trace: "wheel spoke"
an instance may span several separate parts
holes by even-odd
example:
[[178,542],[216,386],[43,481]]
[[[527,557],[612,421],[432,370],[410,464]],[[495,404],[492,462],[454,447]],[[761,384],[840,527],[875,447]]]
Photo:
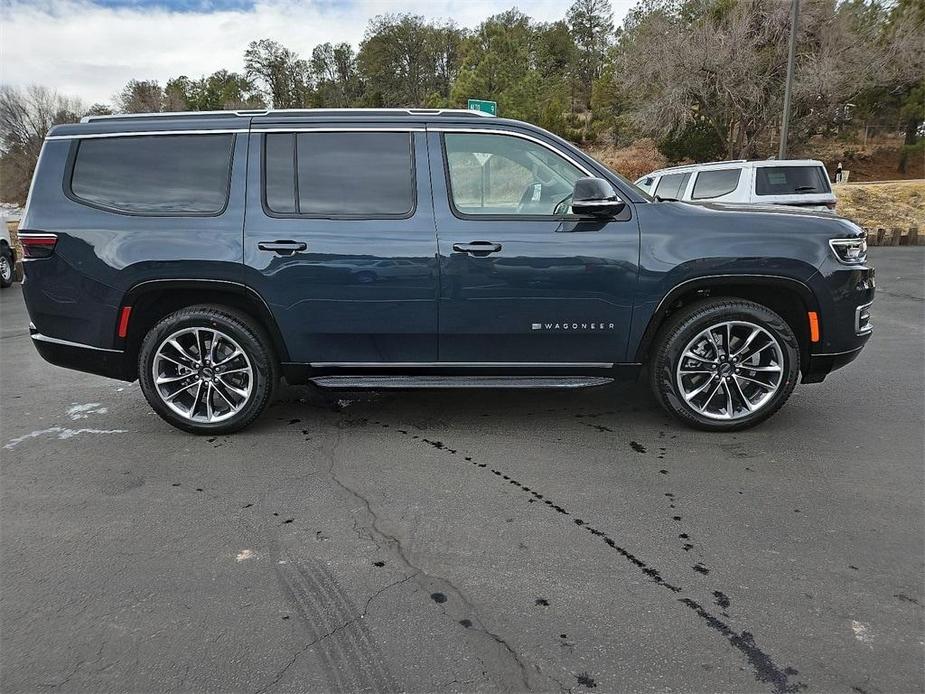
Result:
[[684,396],[686,400],[690,401],[698,395],[704,391],[713,383],[714,379],[712,378],[708,378],[700,385],[694,390],[689,393],[685,393]]
[[718,360],[722,353],[712,333],[712,329],[708,329],[706,332],[707,339],[712,346],[714,350],[714,359]]
[[738,381],[739,376],[733,376],[733,382],[738,393],[738,395],[745,407],[747,411],[751,412],[753,409],[752,405],[749,399],[747,398]]
[[781,372],[781,366],[776,364],[770,364],[765,366],[761,366],[743,365],[742,368],[747,371],[766,372]]
[[241,373],[246,373],[250,374],[251,370],[249,366],[244,366],[246,367],[241,367],[232,369],[228,369],[221,372],[221,375],[225,376],[230,374]]
[[191,377],[190,373],[174,376],[159,376],[155,381],[156,385],[161,385],[175,382],[187,379]]
[[197,385],[198,381],[196,381],[180,388],[172,393],[164,397],[164,402],[170,402],[174,400],[177,396],[184,392],[189,390],[196,385]]
[[213,413],[212,396],[213,386],[211,382],[207,382],[206,385],[206,396],[205,396],[207,420],[211,422],[213,418]]
[[194,395],[193,400],[188,412],[188,417],[192,419],[195,417],[195,411],[198,406],[199,400],[202,390],[203,382],[198,380],[197,385],[198,386]]
[[710,394],[704,402],[703,405],[698,408],[702,413],[705,410],[717,393],[719,389],[722,384],[722,380],[718,380],[716,387],[712,390]]
[[[716,373],[710,370],[700,369],[680,368],[679,372],[685,375],[706,374]],[[226,371],[225,373],[231,373]]]
[[682,356],[682,360],[685,358],[692,358],[704,363],[713,364],[717,363],[715,359],[709,359],[696,354],[688,349]]
[[766,344],[752,351],[744,356],[740,357],[740,362],[744,362],[755,357],[757,355],[769,348],[774,347],[775,343],[771,341]]
[[231,411],[236,410],[236,407],[226,395],[222,391],[216,383],[213,387],[214,392],[218,394],[227,404]]
[[218,381],[226,388],[233,393],[243,398],[247,398],[249,391],[240,388],[232,385],[225,381],[222,375],[218,376]]
[[744,343],[732,356],[736,358],[740,357],[749,347],[754,340],[761,332],[759,328],[754,328],[747,338]]
[[735,378],[752,383],[759,386],[766,390],[771,391],[775,390],[776,386],[747,376],[744,376],[740,374],[736,374]]
[[215,363],[215,366],[221,366],[240,356],[243,356],[244,353],[239,349],[235,349],[235,351],[229,356],[221,361]]
[[723,386],[726,393],[726,414],[727,418],[733,418],[735,413],[734,410],[732,392],[727,379],[723,379]]
[[172,347],[184,358],[188,360],[193,364],[197,364],[198,359],[189,352],[179,343],[177,339],[173,338],[168,341],[168,344]]

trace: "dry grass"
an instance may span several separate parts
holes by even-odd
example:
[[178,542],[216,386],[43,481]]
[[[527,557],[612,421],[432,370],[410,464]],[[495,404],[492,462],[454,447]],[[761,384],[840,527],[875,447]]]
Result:
[[666,166],[667,161],[663,155],[659,153],[653,140],[647,139],[643,139],[633,142],[629,147],[619,148],[610,145],[604,145],[594,144],[585,146],[584,150],[591,156],[631,181],[635,180],[644,175]]
[[919,227],[920,231],[925,231],[925,180],[901,181],[877,184],[851,184],[834,186],[834,192],[838,200],[836,211],[841,215],[854,221],[860,225],[871,228],[883,227],[884,229]]

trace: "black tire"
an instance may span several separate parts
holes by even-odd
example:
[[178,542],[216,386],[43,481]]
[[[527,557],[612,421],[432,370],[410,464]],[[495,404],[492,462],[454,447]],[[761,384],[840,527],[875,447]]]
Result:
[[[788,323],[772,310],[755,302],[732,298],[719,298],[699,301],[683,308],[669,319],[660,331],[654,345],[653,358],[650,364],[650,384],[656,400],[669,413],[689,426],[710,431],[735,431],[752,427],[774,414],[786,402],[796,385],[800,368],[800,347],[797,339]],[[712,326],[728,321],[743,321],[763,328],[778,344],[782,358],[781,379],[776,392],[754,411],[732,419],[716,419],[704,415],[687,402],[681,393],[677,374],[682,352],[701,332]],[[718,378],[717,374],[700,378]],[[736,407],[726,409],[736,412]],[[742,411],[747,412],[743,402]]]
[[[138,372],[141,389],[151,407],[167,422],[177,428],[194,434],[211,435],[232,433],[247,427],[259,416],[271,400],[279,379],[279,367],[269,339],[264,330],[251,318],[245,314],[228,307],[217,305],[200,305],[182,309],[162,319],[145,335],[138,357]],[[228,418],[217,422],[194,421],[179,414],[168,406],[155,385],[153,369],[155,356],[162,343],[173,334],[188,328],[201,328],[217,330],[234,340],[249,360],[253,380],[250,393],[237,412]]]
[[15,269],[11,249],[4,244],[0,250],[0,287],[5,288],[10,287],[13,283],[15,275]]

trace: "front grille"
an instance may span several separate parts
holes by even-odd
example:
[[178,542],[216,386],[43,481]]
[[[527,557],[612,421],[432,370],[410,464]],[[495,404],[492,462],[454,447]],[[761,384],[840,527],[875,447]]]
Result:
[[856,334],[861,335],[866,334],[871,332],[873,327],[871,321],[871,316],[870,311],[872,303],[868,303],[858,307],[856,310],[855,322]]

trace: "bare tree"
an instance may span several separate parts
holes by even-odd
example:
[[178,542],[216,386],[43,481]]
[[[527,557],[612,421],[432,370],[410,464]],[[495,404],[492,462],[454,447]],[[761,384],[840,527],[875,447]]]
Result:
[[[647,5],[643,12],[631,13],[621,38],[617,72],[622,88],[632,101],[634,120],[642,132],[663,138],[696,122],[707,123],[725,145],[727,157],[756,156],[766,145],[781,116],[790,4],[783,2],[766,3],[760,0],[739,0],[710,11],[691,14],[694,5],[669,1]],[[833,2],[806,2],[799,27],[797,72],[794,90],[794,124],[805,136],[843,112],[850,99],[881,76],[888,58],[873,48],[872,37],[856,32],[838,13]]]
[[25,89],[18,89],[4,84],[0,89],[0,197],[3,201],[24,204],[40,150],[47,132],[54,124],[78,121],[85,109],[79,100],[66,97],[40,86],[31,86]]

